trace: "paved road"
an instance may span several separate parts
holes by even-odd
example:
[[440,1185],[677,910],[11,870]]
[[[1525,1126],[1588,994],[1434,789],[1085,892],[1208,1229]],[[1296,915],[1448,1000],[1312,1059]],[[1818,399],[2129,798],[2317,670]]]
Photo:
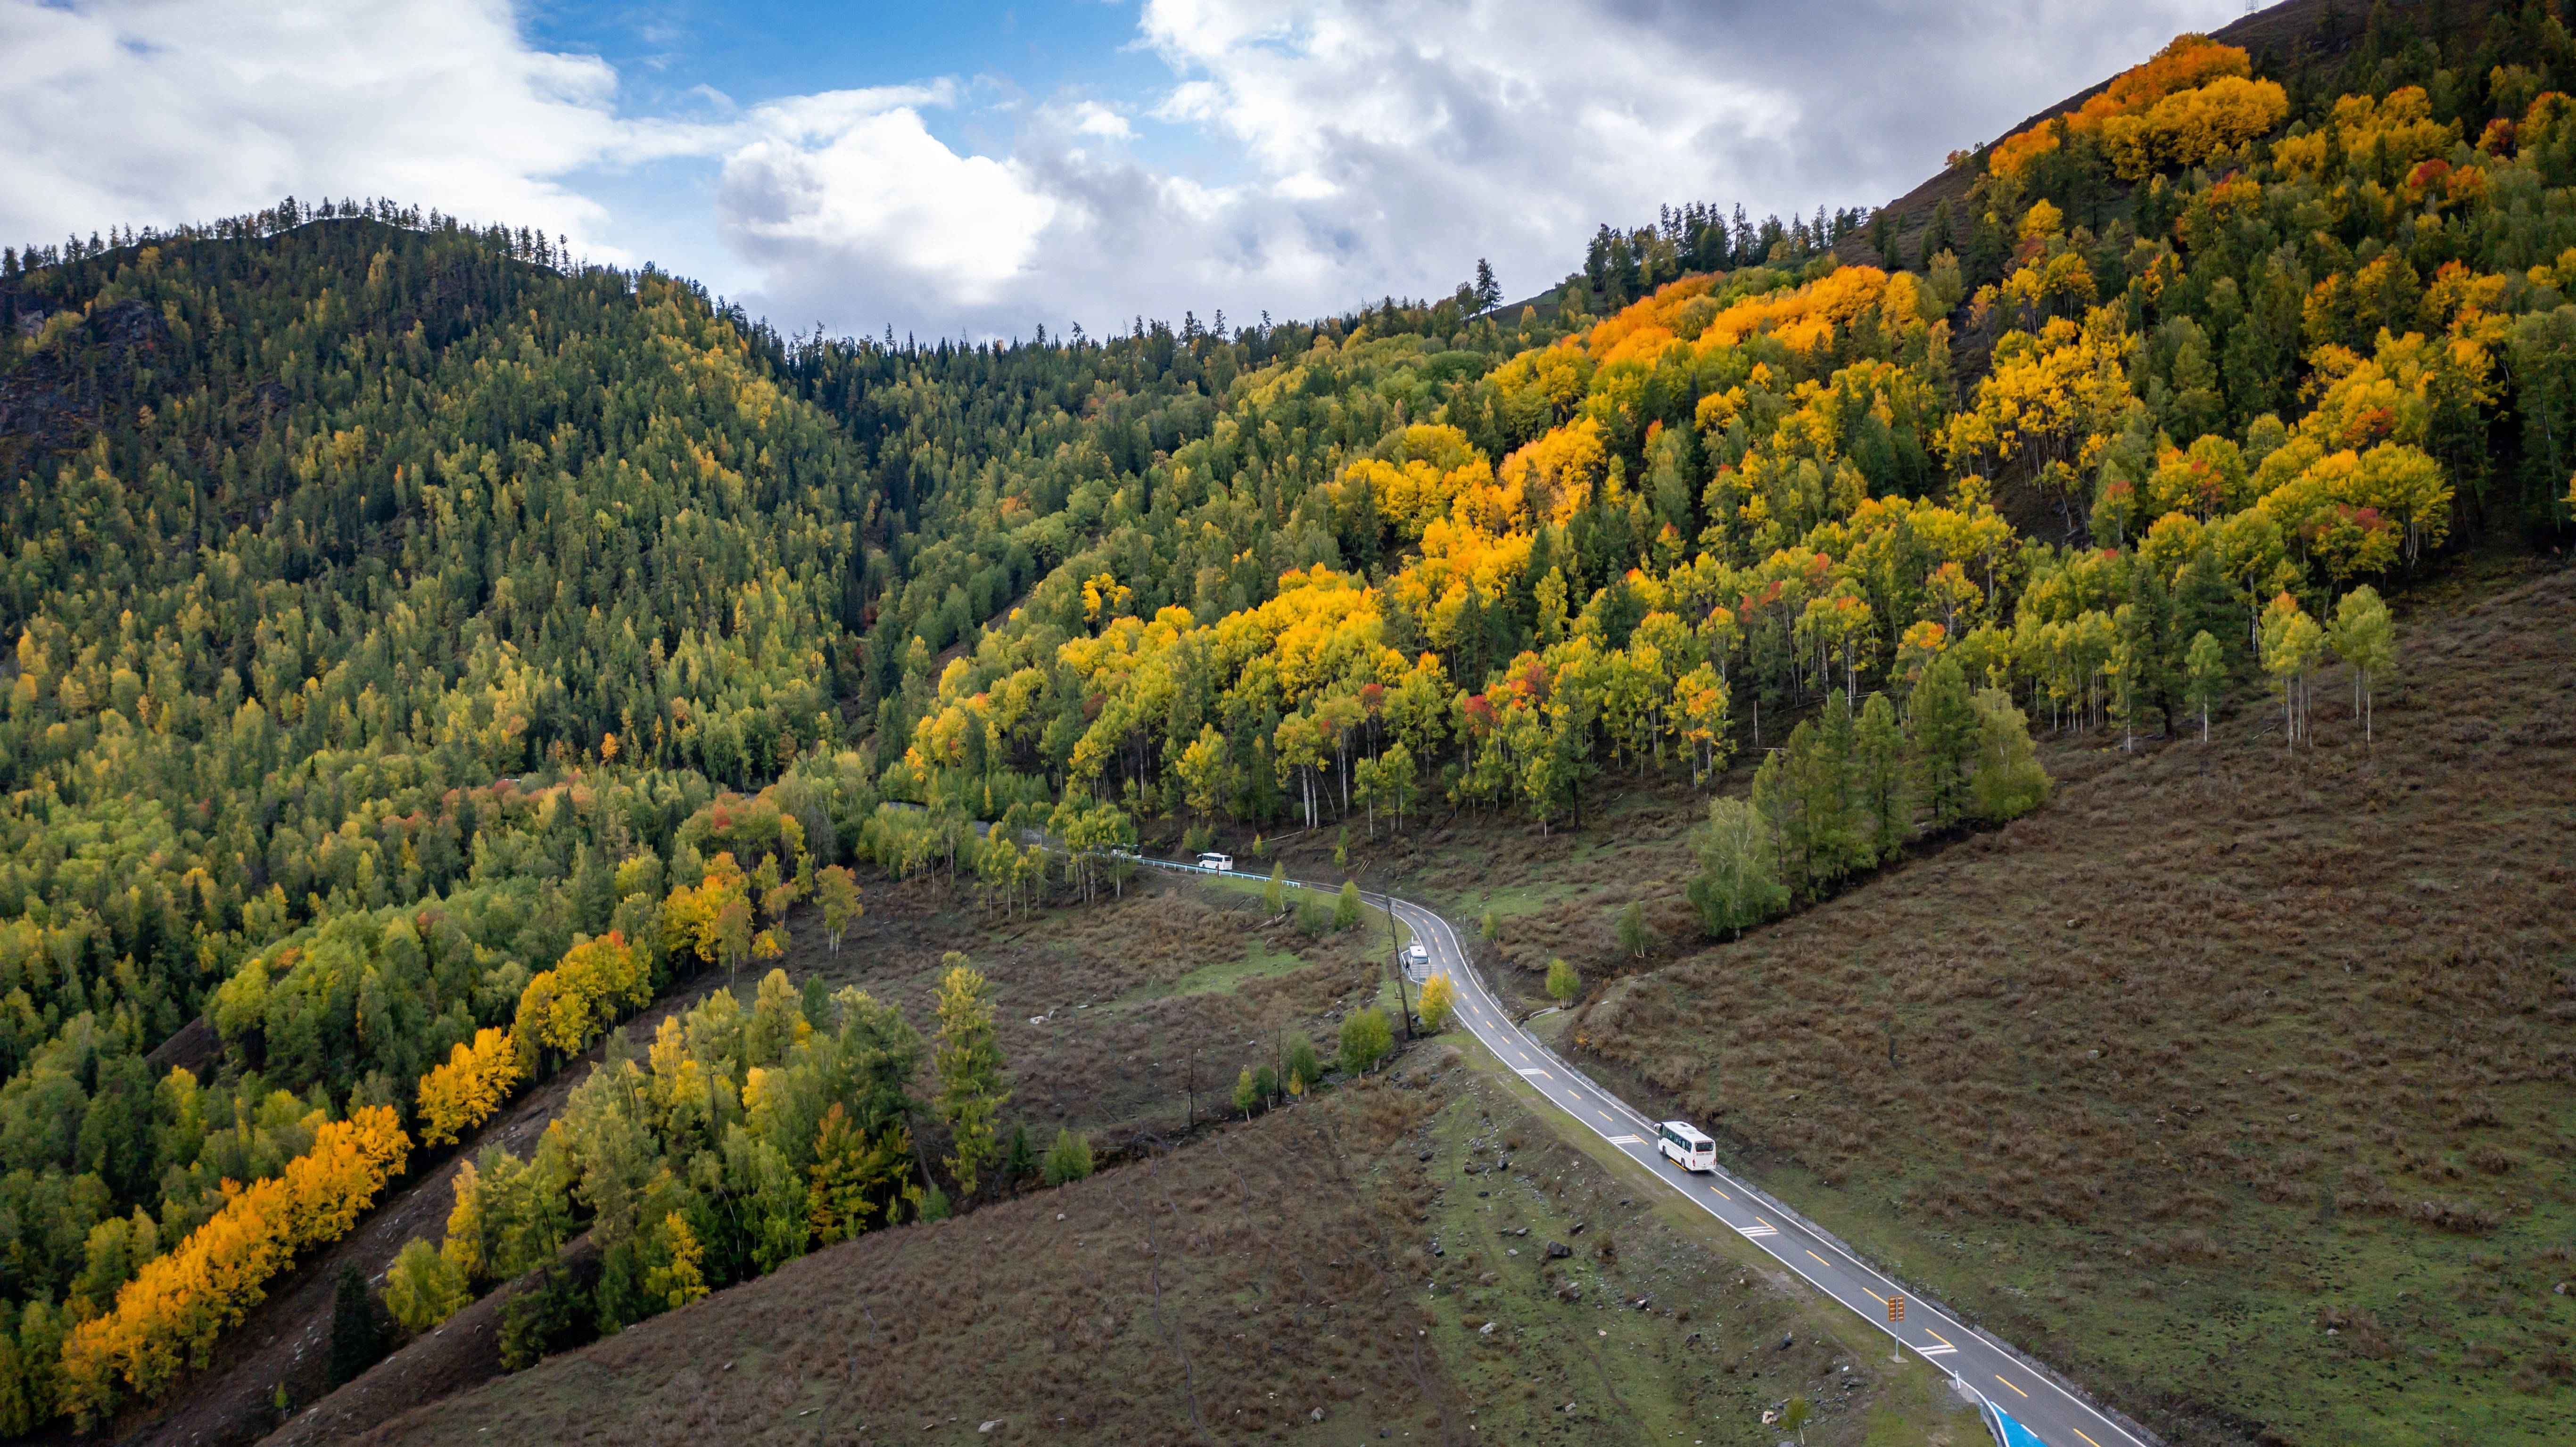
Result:
[[[1391,907],[1430,953],[1429,972],[1447,973],[1458,994],[1460,1017],[1475,1036],[1558,1108],[1651,1171],[1657,1178],[1824,1292],[1976,1392],[2027,1435],[2002,1431],[2008,1440],[2038,1440],[2052,1447],[2150,1447],[2142,1439],[1972,1330],[1913,1299],[1904,1287],[1778,1211],[1751,1188],[1726,1172],[1686,1173],[1655,1149],[1655,1122],[1570,1070],[1516,1024],[1485,990],[1456,932],[1442,916],[1409,901],[1377,896],[1372,901]],[[1889,1322],[1891,1299],[1905,1298],[1904,1320]]]

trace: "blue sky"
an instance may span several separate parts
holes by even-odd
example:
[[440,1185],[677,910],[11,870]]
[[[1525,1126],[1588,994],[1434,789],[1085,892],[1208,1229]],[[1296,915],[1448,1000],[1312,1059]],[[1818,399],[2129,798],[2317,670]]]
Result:
[[1132,315],[1314,316],[1381,295],[1443,295],[1488,257],[1513,296],[1544,289],[1576,264],[1594,226],[1648,221],[1661,203],[1705,200],[1767,212],[1882,203],[1937,169],[1943,157],[2148,54],[2180,30],[2214,28],[2242,12],[2241,0],[1813,0],[1796,6],[1727,0],[1065,0],[924,5],[452,0],[0,0],[0,240],[47,240],[109,226],[202,220],[297,195],[377,195],[565,233],[590,256],[691,274],[787,328],[981,335],[1120,326]]

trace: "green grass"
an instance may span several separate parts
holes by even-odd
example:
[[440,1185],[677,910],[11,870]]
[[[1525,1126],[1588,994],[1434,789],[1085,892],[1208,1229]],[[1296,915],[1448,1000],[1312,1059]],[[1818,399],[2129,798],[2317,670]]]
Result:
[[[1426,1220],[1449,1252],[1434,1270],[1432,1333],[1485,1433],[1505,1443],[1556,1439],[1766,1444],[1779,1440],[1760,1415],[1791,1396],[1807,1396],[1820,1411],[1808,1437],[1812,1444],[1970,1444],[1982,1435],[1972,1411],[1947,1395],[1944,1376],[1917,1359],[1894,1363],[1877,1333],[1679,1197],[1637,1162],[1570,1122],[1462,1031],[1443,1037],[1474,1070],[1475,1086],[1431,1123],[1435,1178],[1444,1186]],[[1544,1254],[1551,1239],[1576,1248],[1572,1257],[1551,1263]],[[1506,1158],[1511,1169],[1466,1177],[1460,1170]]]

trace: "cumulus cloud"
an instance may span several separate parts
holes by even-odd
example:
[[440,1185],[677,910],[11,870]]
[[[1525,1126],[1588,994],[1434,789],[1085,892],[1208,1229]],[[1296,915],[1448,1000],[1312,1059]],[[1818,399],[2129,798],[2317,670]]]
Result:
[[[1164,80],[1143,89],[1024,96],[1003,76],[737,102],[706,84],[676,90],[670,113],[627,115],[612,65],[531,44],[508,0],[0,0],[0,239],[52,241],[65,229],[209,219],[296,195],[387,194],[461,214],[568,232],[594,256],[640,261],[638,236],[698,246],[756,310],[848,328],[1009,334],[1076,320],[1101,329],[1134,315],[1314,316],[1382,295],[1443,295],[1487,256],[1516,296],[1561,278],[1595,224],[1643,222],[1665,201],[1743,202],[1756,214],[1890,200],[1964,146],[2150,51],[2175,32],[2229,19],[2236,0],[1957,0],[1945,6],[1845,0],[1788,5],[1692,0],[1143,0],[1133,46],[1162,64]],[[612,183],[610,173],[674,157],[679,184]],[[978,148],[945,137],[998,135]]]
[[[1005,156],[964,156],[930,136],[915,108],[876,112],[835,134],[753,141],[726,159],[719,221],[763,273],[762,296],[787,312],[950,332],[1014,332],[1071,318],[1099,327],[1137,313],[1319,314],[1384,294],[1443,295],[1487,256],[1516,296],[1559,280],[1596,224],[1649,220],[1665,201],[1744,202],[1756,213],[1884,202],[1938,168],[1943,156],[2148,53],[2179,30],[2217,25],[2237,10],[2230,0],[2158,0],[2038,7],[2021,0],[1965,0],[1942,8],[1855,0],[1782,7],[1661,0],[1404,0],[1146,0],[1138,40],[1168,66],[1172,81],[1140,114],[1217,149],[1228,162],[1206,177],[1140,162],[1128,118],[1092,102],[1019,107]],[[891,216],[922,216],[942,228],[930,244],[893,223]],[[954,91],[929,103],[971,104]]]
[[611,110],[617,75],[596,57],[547,53],[524,44],[505,0],[67,0],[0,0],[0,54],[10,58],[0,82],[0,238],[56,241],[65,227],[193,222],[273,203],[280,195],[387,195],[464,215],[566,231],[604,256],[615,254],[604,209],[558,181],[568,172],[618,156],[641,157],[702,144],[677,129],[618,122]]

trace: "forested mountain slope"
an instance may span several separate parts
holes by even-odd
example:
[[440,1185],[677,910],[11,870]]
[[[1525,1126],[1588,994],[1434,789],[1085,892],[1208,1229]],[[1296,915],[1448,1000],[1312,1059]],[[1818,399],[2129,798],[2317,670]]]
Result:
[[[404,1148],[594,1040],[606,1017],[702,968],[775,953],[787,911],[839,861],[975,878],[1012,910],[1095,896],[1106,875],[1023,846],[1032,825],[1071,845],[1412,825],[1426,808],[1554,831],[1630,777],[1703,786],[1762,758],[1750,797],[1718,802],[1698,912],[1711,933],[1745,931],[1936,839],[2005,823],[2045,797],[2032,722],[2071,738],[2166,739],[2269,691],[2291,738],[2318,740],[2317,678],[2385,679],[2408,655],[2403,595],[2474,549],[2517,554],[2563,543],[2576,484],[2576,46],[2545,6],[2375,7],[2362,45],[2247,49],[2187,36],[2053,118],[1966,157],[1948,210],[1743,223],[1702,206],[1601,235],[1556,314],[1488,312],[1490,289],[1303,323],[1133,322],[1123,335],[977,343],[782,338],[667,276],[571,266],[546,239],[348,203],[0,257],[0,635],[0,1296],[0,1428],[98,1411],[168,1388],[230,1309],[166,1307],[236,1181],[329,1178],[352,1213]],[[657,1138],[706,1202],[811,1183],[815,1121],[753,1115],[761,1057],[715,1024],[671,1061],[731,1085]],[[809,1244],[786,1216],[759,1248],[737,1225],[708,1246],[717,1273],[771,1269]],[[593,1217],[592,1181],[556,1158],[526,1202],[557,1227]],[[851,1149],[884,1152],[921,1112],[897,1081]],[[975,1181],[921,1155],[906,1200]],[[798,1005],[810,1028],[879,1018],[821,998]]]

